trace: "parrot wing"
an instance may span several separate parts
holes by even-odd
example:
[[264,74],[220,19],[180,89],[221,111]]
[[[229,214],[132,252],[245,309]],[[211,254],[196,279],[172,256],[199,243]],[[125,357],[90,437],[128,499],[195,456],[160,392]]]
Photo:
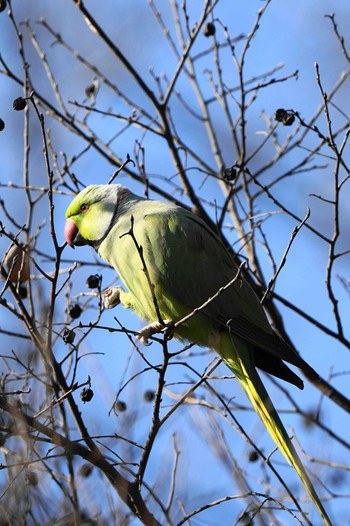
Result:
[[[197,308],[217,293],[220,288],[226,285],[237,275],[238,267],[224,246],[212,230],[199,218],[185,209],[176,207],[176,214],[171,210],[164,214],[146,212],[144,217],[150,231],[154,232],[156,239],[161,239],[161,246],[166,245],[168,253],[165,257],[160,246],[153,250],[161,255],[161,261],[167,260],[170,267],[165,269],[166,273],[162,278],[166,283],[166,292],[178,302],[192,309]],[[246,280],[240,275],[237,280],[226,290],[202,309],[202,313],[209,317],[221,331],[229,327],[231,332],[252,344],[254,350],[255,362],[258,367],[289,381],[302,388],[303,382],[293,373],[288,377],[290,370],[280,360],[284,360],[308,372],[318,378],[317,373],[281,338],[273,331],[257,296]]]

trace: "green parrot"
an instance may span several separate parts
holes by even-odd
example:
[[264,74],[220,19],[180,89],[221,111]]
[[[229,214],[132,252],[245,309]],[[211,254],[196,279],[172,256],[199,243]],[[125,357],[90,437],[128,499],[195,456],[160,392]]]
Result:
[[[103,259],[115,269],[129,292],[118,286],[110,299],[110,306],[121,302],[123,306],[134,310],[137,315],[149,323],[138,335],[143,342],[147,342],[148,337],[163,328],[171,321],[175,325],[174,334],[176,338],[215,350],[235,375],[251,403],[284,456],[294,467],[327,526],[332,524],[255,368],[261,369],[302,389],[304,383],[284,362],[291,364],[319,379],[318,375],[272,328],[255,292],[238,271],[238,267],[218,237],[201,219],[186,209],[176,205],[155,200],[148,200],[138,196],[119,184],[88,186],[75,197],[66,211],[65,238],[69,246],[91,245]],[[195,315],[189,316],[196,308]],[[181,324],[176,323],[186,317]]]

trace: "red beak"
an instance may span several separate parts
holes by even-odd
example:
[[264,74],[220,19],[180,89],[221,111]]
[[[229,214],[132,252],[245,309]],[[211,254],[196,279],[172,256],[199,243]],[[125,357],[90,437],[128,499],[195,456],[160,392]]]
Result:
[[65,239],[68,245],[74,249],[74,240],[78,232],[78,229],[74,221],[68,218],[66,221],[64,228],[64,233]]

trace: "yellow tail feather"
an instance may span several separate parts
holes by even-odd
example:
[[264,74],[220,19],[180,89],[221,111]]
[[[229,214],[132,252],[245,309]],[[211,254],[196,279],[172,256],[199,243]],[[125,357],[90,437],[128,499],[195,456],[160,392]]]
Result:
[[240,339],[234,337],[225,339],[220,349],[220,353],[227,365],[232,369],[255,410],[259,416],[275,442],[287,460],[295,469],[319,512],[323,519],[326,526],[332,526],[331,521],[326,512],[306,471],[276,410],[252,362],[248,348],[248,344]]

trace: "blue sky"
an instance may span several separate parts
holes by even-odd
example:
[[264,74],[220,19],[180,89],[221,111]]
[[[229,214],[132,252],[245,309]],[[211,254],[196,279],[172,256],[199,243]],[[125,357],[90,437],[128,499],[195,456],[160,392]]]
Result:
[[[319,64],[323,88],[329,93],[343,72],[348,68],[326,14],[335,13],[340,33],[346,37],[350,13],[345,1],[271,1],[247,54],[245,78],[261,75],[282,63],[284,67],[274,74],[276,78],[298,72],[298,77],[263,89],[247,113],[248,147],[252,152],[266,132],[266,116],[272,116],[278,107],[296,110],[307,122],[323,103],[315,72],[315,63]],[[178,492],[187,509],[238,491],[233,481],[231,463],[214,455],[210,440],[218,437],[220,424],[238,462],[246,469],[249,447],[231,423],[193,403],[183,407],[168,421],[160,435],[147,473],[151,481],[163,481],[163,487],[168,489],[174,453],[173,432],[180,452]],[[145,364],[123,334],[93,331],[80,347],[80,353],[88,356],[80,361],[79,382],[91,374],[96,395],[90,404],[82,405],[81,409],[94,433],[124,432],[140,443],[144,440],[150,423],[152,405],[143,401],[144,390],[156,388],[156,374],[145,371],[122,392],[129,410],[117,416],[108,414],[118,389],[127,378],[144,369]],[[23,20],[29,17],[58,81],[63,99],[71,112],[76,111],[70,101],[83,102],[85,89],[94,74],[58,45],[51,46],[52,39],[36,21],[42,16],[74,47],[141,105],[144,99],[121,66],[88,28],[71,1],[62,0],[59,6],[39,0],[29,4],[23,1],[12,2],[16,20]],[[141,0],[115,2],[106,0],[97,8],[94,2],[86,2],[108,34],[125,53],[151,88],[157,89],[150,68],[157,75],[171,77],[177,62],[171,53],[147,3]],[[304,228],[297,236],[276,285],[276,292],[333,330],[335,323],[325,284],[328,253],[328,245]],[[0,136],[1,167],[0,171],[1,197],[20,225],[26,218],[26,200],[22,190],[9,187],[9,181],[20,186],[23,181],[23,114],[12,111],[12,100],[23,93],[15,83],[0,75],[0,116],[7,126]],[[324,156],[315,158],[314,163],[325,166],[286,181],[274,188],[275,195],[301,219],[308,206],[311,210],[310,225],[331,236],[333,216],[330,207],[312,194],[332,197],[334,162],[325,149]],[[349,351],[281,304],[280,309],[288,333],[302,356],[324,376],[350,371]],[[138,142],[145,148],[147,173],[168,192],[172,192],[177,175],[164,142],[133,126],[111,143],[111,150],[123,160],[128,152],[134,158]],[[325,434],[303,426],[302,420],[286,410],[283,420],[309,454],[345,465],[348,452]],[[221,0],[214,14],[216,27],[226,25],[232,36],[249,33],[263,2],[257,1],[236,4],[229,0]],[[272,215],[263,225],[276,261],[280,261],[297,221],[279,213],[271,200],[263,198],[258,202],[262,216]],[[215,162],[204,127],[189,115],[173,100],[177,131],[213,169]],[[72,166],[77,177],[86,184],[106,182],[115,168],[91,148]],[[84,142],[46,115],[45,120],[59,165],[63,165],[62,151],[70,158],[85,149]],[[30,126],[30,182],[43,187],[47,181],[38,122],[32,114]],[[20,78],[23,74],[13,29],[4,11],[1,15],[0,49],[5,60]],[[25,29],[22,25],[34,88],[56,104],[54,95]],[[182,364],[169,367],[167,378],[168,399],[164,399],[164,410],[195,376]],[[231,523],[230,516],[245,508],[241,501],[231,501],[202,514],[193,524]],[[267,455],[274,447],[257,418],[249,410],[239,413],[239,420]],[[349,337],[348,292],[340,283],[338,275],[348,279],[348,258],[338,260],[334,281],[344,323],[345,335]],[[217,128],[225,162],[230,166],[236,158],[227,125],[218,106],[213,106],[213,119]],[[105,86],[101,86],[96,107],[117,114],[131,114],[122,98]],[[95,114],[88,122],[102,139],[109,139],[125,125],[118,120]],[[344,438],[346,414],[329,401],[321,401],[325,422]],[[214,177],[204,183],[192,158],[193,169],[192,184],[206,200],[223,199]],[[274,167],[264,173],[263,180],[266,184],[279,174],[286,172],[305,155],[305,149],[295,148]],[[136,331],[142,324],[133,314],[120,310],[103,313],[102,324],[116,327],[114,315],[126,326]],[[57,194],[55,198],[55,225],[59,241],[63,243],[64,212],[72,196]],[[215,380],[221,393],[248,408],[248,403],[233,379]],[[319,393],[307,384],[303,392],[290,391],[298,404],[308,411],[320,402]],[[339,245],[348,250],[348,190],[344,184]],[[85,280],[96,268],[83,267],[74,273],[71,295],[78,295],[85,290]],[[188,363],[202,372],[214,355],[198,349],[188,355]],[[64,257],[69,260],[97,261],[90,248],[73,251],[66,247]],[[275,152],[272,141],[252,160],[251,169],[258,170]],[[205,93],[211,93],[206,69],[214,69],[213,60],[200,60],[198,70]],[[235,86],[237,77],[231,56],[227,53],[222,57],[227,83]],[[35,211],[33,224],[36,228],[48,219],[48,204],[43,199]],[[180,77],[177,85],[183,96],[196,107],[195,97],[184,77]],[[344,83],[335,100],[337,106],[348,112],[348,83]],[[162,360],[161,349],[154,343],[149,349],[141,349],[155,365]],[[289,407],[283,395],[264,377],[278,407],[285,409]],[[248,465],[249,481],[260,489],[261,466]],[[345,498],[329,504],[330,513],[348,513],[349,508]],[[162,15],[170,26],[170,35],[176,39],[170,4],[162,5]],[[297,478],[288,468],[281,468],[292,487],[304,497]],[[261,261],[267,282],[271,276],[271,267],[265,251],[261,248]],[[121,173],[119,181],[141,194],[144,188]],[[44,247],[52,253],[48,224],[42,227],[41,239]],[[24,351],[24,345],[0,334],[2,345]],[[347,373],[334,379],[334,385],[346,394],[348,381]],[[64,319],[64,295],[57,303],[56,320],[59,325]],[[340,127],[347,119],[333,107],[332,124]],[[17,327],[16,322],[0,311],[0,326]],[[94,501],[93,489],[86,486],[83,499],[88,507]],[[105,285],[114,279],[116,273],[103,267],[102,272]],[[88,324],[96,315],[96,306],[83,314],[82,321]],[[193,50],[198,53],[209,44],[202,34]],[[280,143],[295,129],[278,127]],[[233,242],[237,239],[228,218],[224,230]],[[198,4],[188,2],[193,22],[200,11]],[[317,144],[317,135],[309,134],[305,143],[310,149]],[[197,393],[212,404],[217,403],[206,389]],[[317,126],[326,133],[326,122],[321,112]],[[329,484],[331,469],[318,472]],[[3,236],[0,240],[1,252],[6,250],[8,242]],[[290,517],[281,514],[281,523],[289,524]],[[347,493],[347,477],[344,485],[335,489]],[[67,349],[57,344],[57,354],[63,354]],[[228,375],[228,370],[221,365],[219,375]],[[160,466],[167,465],[167,475],[161,474]],[[40,262],[49,271],[51,262]],[[243,42],[237,42],[237,51],[242,50]],[[172,341],[171,348],[178,349],[180,345]],[[146,103],[152,116],[155,111]],[[0,210],[0,221],[6,222]],[[122,453],[131,454],[125,446]]]

